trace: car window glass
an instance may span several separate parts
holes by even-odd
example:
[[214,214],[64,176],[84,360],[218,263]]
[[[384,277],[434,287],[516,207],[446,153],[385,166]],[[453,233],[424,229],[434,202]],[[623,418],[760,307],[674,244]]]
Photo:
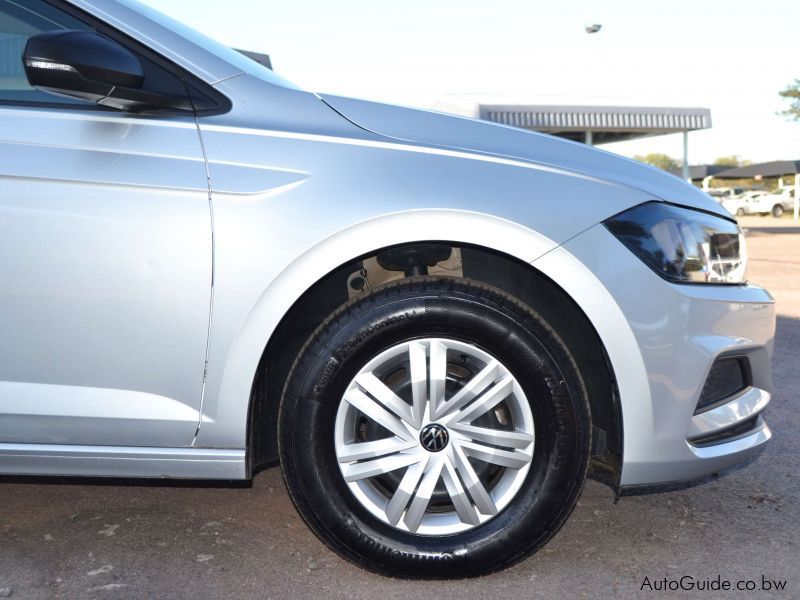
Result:
[[60,30],[91,30],[86,24],[41,0],[0,0],[0,101],[19,102],[42,102],[53,103],[88,104],[84,101],[55,95],[35,89],[29,85],[24,69],[22,57],[28,38],[44,32]]

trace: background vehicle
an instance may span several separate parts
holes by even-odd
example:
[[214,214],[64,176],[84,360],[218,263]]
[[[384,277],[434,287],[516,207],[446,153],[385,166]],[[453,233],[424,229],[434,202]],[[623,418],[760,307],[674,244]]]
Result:
[[786,212],[792,211],[794,206],[794,188],[787,188],[778,193],[770,194],[763,194],[747,199],[747,209],[748,213],[757,214],[770,214],[774,217],[779,218]]
[[753,207],[758,205],[756,199],[762,196],[769,195],[769,192],[761,190],[755,191],[746,191],[734,196],[726,197],[722,196],[721,205],[733,215],[740,216],[754,213]]
[[727,200],[739,198],[750,191],[746,188],[742,187],[721,187],[719,188],[712,188],[707,191],[708,194],[718,202],[721,203]]
[[558,530],[576,503],[588,472],[618,489],[697,477],[735,464],[756,452],[772,435],[761,414],[771,397],[770,358],[775,322],[773,300],[764,289],[747,284],[745,243],[734,220],[703,193],[663,172],[583,145],[482,122],[301,90],[260,65],[130,0],[0,0],[0,35],[20,52],[0,84],[0,332],[0,473],[243,479],[279,459],[294,504],[320,539],[349,560],[386,574],[460,577],[500,569],[536,551]]

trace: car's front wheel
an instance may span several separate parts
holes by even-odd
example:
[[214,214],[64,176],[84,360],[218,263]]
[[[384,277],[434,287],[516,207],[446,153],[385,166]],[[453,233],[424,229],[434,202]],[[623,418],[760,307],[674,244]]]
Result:
[[784,209],[782,205],[778,204],[772,207],[771,213],[773,217],[778,218],[782,217],[784,213]]
[[530,308],[496,289],[464,280],[425,278],[390,284],[338,310],[310,337],[294,364],[282,398],[279,436],[282,467],[291,497],[308,524],[323,541],[346,558],[377,572],[414,577],[478,575],[507,566],[534,552],[556,532],[572,510],[585,479],[590,442],[590,418],[586,392],[574,360],[556,332]]

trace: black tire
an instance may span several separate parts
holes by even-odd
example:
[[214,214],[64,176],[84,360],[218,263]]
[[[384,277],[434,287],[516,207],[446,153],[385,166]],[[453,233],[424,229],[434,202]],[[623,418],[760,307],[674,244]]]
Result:
[[743,216],[746,214],[744,210],[745,209],[739,208],[736,212],[736,216]]
[[[413,278],[386,285],[363,299],[346,304],[329,317],[312,335],[301,350],[288,377],[279,412],[279,444],[282,469],[290,496],[308,525],[325,544],[345,558],[374,572],[416,578],[477,576],[509,566],[538,550],[558,531],[574,507],[585,481],[590,447],[590,415],[587,394],[575,361],[553,328],[526,305],[499,290],[477,282],[447,278]],[[385,349],[403,341],[435,336],[452,338],[478,346],[499,359],[515,374],[530,402],[536,429],[533,460],[521,489],[507,507],[490,520],[466,532],[446,536],[421,536],[398,530],[371,515],[350,492],[338,468],[333,441],[334,418],[345,387],[364,364]]]
[[776,218],[780,218],[782,217],[784,213],[784,209],[782,205],[778,204],[777,204],[772,208],[771,212],[772,216]]

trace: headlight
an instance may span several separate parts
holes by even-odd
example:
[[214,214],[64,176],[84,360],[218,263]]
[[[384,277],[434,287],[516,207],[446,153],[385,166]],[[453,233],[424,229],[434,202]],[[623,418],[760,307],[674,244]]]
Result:
[[735,222],[708,213],[659,202],[649,202],[633,208],[613,217],[605,222],[606,227],[635,254],[660,275],[670,281],[682,283],[745,284],[747,257],[744,236]]

